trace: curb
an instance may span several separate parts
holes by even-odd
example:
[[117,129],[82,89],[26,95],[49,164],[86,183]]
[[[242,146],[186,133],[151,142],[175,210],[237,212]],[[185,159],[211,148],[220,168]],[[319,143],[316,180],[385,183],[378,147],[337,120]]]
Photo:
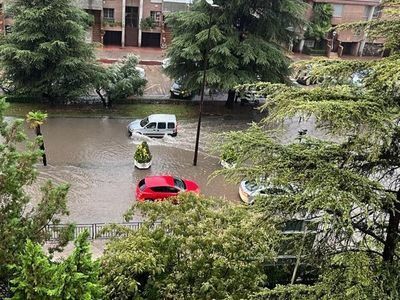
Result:
[[[161,61],[153,60],[142,60],[137,64],[142,65],[161,65],[162,63]],[[122,60],[114,59],[101,58],[96,61],[106,64],[113,64],[121,61]]]

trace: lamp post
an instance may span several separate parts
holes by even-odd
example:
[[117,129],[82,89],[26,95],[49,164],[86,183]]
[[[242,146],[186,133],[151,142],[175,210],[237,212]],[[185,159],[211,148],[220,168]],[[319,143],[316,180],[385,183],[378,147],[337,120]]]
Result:
[[[199,114],[196,138],[193,164],[195,166],[197,165],[198,153],[200,135],[203,107],[204,97],[204,93],[206,81],[206,75],[208,64],[208,57],[209,45],[212,23],[211,25],[212,19],[212,15],[210,12],[210,16],[208,32],[206,44],[206,48],[203,55],[203,67],[204,65],[201,93],[200,103]],[[220,7],[212,2],[214,1],[212,0],[204,0],[212,7]]]

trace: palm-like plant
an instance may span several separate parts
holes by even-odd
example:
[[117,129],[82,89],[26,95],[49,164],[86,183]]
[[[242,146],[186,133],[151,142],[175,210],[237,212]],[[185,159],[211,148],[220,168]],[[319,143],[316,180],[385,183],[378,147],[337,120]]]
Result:
[[[44,113],[40,111],[36,111],[34,112],[29,112],[26,117],[26,120],[30,127],[31,128],[35,130],[37,136],[40,137],[42,136],[41,129],[41,125],[43,125],[47,118],[47,113]],[[43,161],[43,165],[46,166],[47,164],[47,160],[45,152],[45,148],[43,139],[41,139],[40,144],[40,150],[43,152],[42,157]]]

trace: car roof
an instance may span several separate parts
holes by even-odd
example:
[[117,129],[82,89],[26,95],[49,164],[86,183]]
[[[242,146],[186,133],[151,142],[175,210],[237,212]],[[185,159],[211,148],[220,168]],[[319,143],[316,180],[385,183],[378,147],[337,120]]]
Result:
[[149,116],[148,115],[149,122],[168,122],[172,122],[176,123],[176,116],[172,114],[153,114]]
[[147,176],[149,177],[145,177],[145,183],[146,187],[152,187],[167,186],[174,187],[175,185],[174,181],[174,177],[170,176]]

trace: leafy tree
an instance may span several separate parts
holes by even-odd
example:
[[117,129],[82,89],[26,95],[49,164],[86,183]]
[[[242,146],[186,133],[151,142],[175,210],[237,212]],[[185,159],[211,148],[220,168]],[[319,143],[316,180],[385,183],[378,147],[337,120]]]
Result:
[[[28,113],[26,118],[28,123],[31,128],[35,129],[36,135],[41,138],[42,137],[41,128],[40,126],[44,123],[47,118],[47,114],[39,111],[35,111],[37,112],[30,112]],[[47,160],[45,150],[44,141],[42,140],[40,144],[40,150],[42,151],[42,155],[43,165],[47,167]]]
[[[298,67],[308,66],[311,76],[322,81],[321,85],[312,89],[304,89],[277,84],[263,83],[252,86],[268,97],[265,108],[270,113],[264,122],[245,131],[228,133],[225,137],[225,148],[239,144],[236,169],[220,171],[235,180],[245,177],[255,181],[266,177],[274,184],[282,186],[288,185],[297,188],[292,196],[267,195],[256,200],[256,206],[268,217],[277,216],[283,221],[300,216],[320,225],[313,248],[308,250],[309,258],[321,266],[328,265],[333,261],[333,265],[338,265],[339,272],[326,268],[320,280],[316,285],[328,299],[337,297],[341,293],[351,298],[368,299],[368,293],[356,295],[355,287],[374,285],[370,290],[372,295],[385,295],[376,298],[399,299],[400,217],[400,141],[399,117],[400,113],[400,56],[399,49],[400,41],[397,29],[400,23],[399,0],[385,2],[392,7],[387,11],[394,14],[392,19],[359,24],[345,25],[353,28],[368,25],[366,29],[388,38],[387,48],[392,49],[392,56],[374,61],[349,61],[319,60],[301,63]],[[327,138],[303,137],[301,141],[280,142],[276,132],[266,131],[262,125],[285,121],[292,118],[313,119],[318,127],[327,133]],[[284,287],[283,292],[292,294],[300,290],[292,287]],[[350,79],[356,72],[360,78],[357,83]],[[345,275],[347,280],[336,278],[338,274]],[[364,274],[358,274],[362,268],[367,268]]]
[[61,98],[75,98],[87,92],[92,86],[92,82],[100,68],[95,63],[93,46],[85,42],[85,29],[88,25],[90,20],[89,15],[77,7],[72,0],[61,1],[55,0],[16,0],[11,2],[10,11],[13,15],[14,21],[12,33],[7,35],[4,42],[0,47],[0,60],[2,68],[2,85],[4,90],[20,95],[50,99]]
[[11,299],[19,299],[23,300],[28,299],[54,300],[75,299],[102,299],[102,290],[98,280],[99,268],[99,263],[92,261],[88,241],[88,231],[80,235],[75,242],[75,248],[72,254],[64,261],[60,263],[52,262],[44,253],[41,245],[28,240],[24,251],[20,256],[18,263],[12,267],[14,274],[14,279],[11,281],[12,285],[13,296]]
[[98,74],[96,85],[96,91],[102,100],[104,106],[111,107],[113,102],[117,100],[123,100],[132,95],[142,95],[147,81],[139,72],[136,68],[138,61],[138,57],[134,55],[129,55],[122,62],[116,63],[104,70],[104,72]]
[[[214,1],[220,8],[215,8],[208,5],[205,1],[195,1],[190,11],[170,14],[167,19],[168,25],[172,28],[173,36],[172,44],[168,50],[168,56],[172,59],[165,71],[172,77],[181,81],[185,87],[191,90],[200,90],[203,78],[203,69],[207,68],[207,86],[216,89],[231,90],[227,104],[232,105],[234,98],[234,93],[233,89],[237,84],[260,81],[280,82],[284,81],[288,72],[288,61],[281,46],[294,38],[294,29],[303,24],[304,12],[304,2],[296,0],[277,0],[269,1],[247,0],[218,0]],[[209,42],[208,37],[209,28],[211,28]]]
[[305,33],[305,37],[308,38],[319,40],[323,39],[331,27],[331,20],[333,13],[333,8],[331,4],[327,3],[315,3],[313,7],[313,13],[310,24],[309,24]]
[[[43,230],[48,223],[59,223],[59,216],[69,214],[66,205],[66,198],[69,186],[64,184],[57,186],[47,181],[42,188],[42,197],[33,208],[31,204],[31,198],[26,190],[28,186],[34,184],[37,177],[37,171],[34,166],[42,154],[38,148],[41,142],[41,138],[31,142],[27,142],[22,130],[23,120],[17,120],[5,123],[3,113],[7,105],[4,99],[0,99],[0,130],[2,143],[0,145],[0,262],[0,281],[9,277],[7,265],[15,262],[16,257],[24,247],[25,239],[30,239],[35,242],[43,242],[47,235]],[[66,229],[59,244],[63,245],[68,239],[68,231]]]
[[[263,268],[266,262],[273,260],[277,231],[268,222],[251,213],[246,207],[221,200],[209,199],[192,194],[182,194],[174,201],[167,201],[155,203],[143,203],[136,206],[145,217],[146,223],[137,232],[112,226],[111,230],[120,230],[121,236],[108,244],[102,259],[102,274],[108,297],[112,299],[240,299],[247,298],[248,294],[259,290],[266,279]],[[179,206],[173,203],[179,202]]]

